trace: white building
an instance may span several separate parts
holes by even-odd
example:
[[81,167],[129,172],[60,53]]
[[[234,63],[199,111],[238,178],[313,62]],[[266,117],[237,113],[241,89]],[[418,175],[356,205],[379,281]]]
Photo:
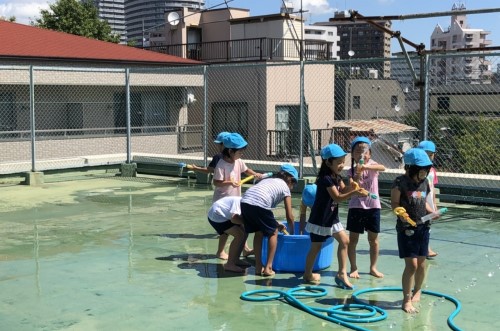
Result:
[[[446,84],[461,83],[484,84],[490,84],[492,75],[491,64],[484,56],[464,57],[451,57],[435,58],[431,60],[431,68],[430,72],[431,84]],[[452,10],[457,13],[451,16],[451,23],[449,28],[445,30],[438,24],[435,28],[431,36],[431,50],[449,50],[469,48],[481,48],[490,45],[491,41],[486,39],[490,32],[482,29],[473,29],[468,26],[466,14],[460,13],[466,9],[463,4],[454,4]]]

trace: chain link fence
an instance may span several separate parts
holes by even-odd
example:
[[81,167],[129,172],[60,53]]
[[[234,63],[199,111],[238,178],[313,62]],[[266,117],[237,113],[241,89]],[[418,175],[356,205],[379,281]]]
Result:
[[[333,142],[349,151],[351,139],[359,135],[371,137],[373,158],[387,167],[390,173],[402,172],[402,153],[417,144],[423,136],[434,141],[438,148],[435,163],[439,172],[453,179],[457,185],[482,186],[491,181],[498,187],[499,168],[496,164],[500,123],[500,105],[499,53],[466,53],[449,55],[426,54],[426,66],[420,69],[421,59],[416,56],[379,59],[338,61],[259,63],[214,65],[184,68],[146,69],[112,69],[45,67],[0,67],[0,174],[136,162],[168,164],[191,163],[206,165],[218,150],[213,141],[220,131],[239,132],[250,142],[242,157],[250,166],[263,171],[275,169],[282,162],[292,162],[300,168],[302,176],[315,176],[321,161],[319,154],[321,147]],[[421,72],[426,85],[419,84]]]

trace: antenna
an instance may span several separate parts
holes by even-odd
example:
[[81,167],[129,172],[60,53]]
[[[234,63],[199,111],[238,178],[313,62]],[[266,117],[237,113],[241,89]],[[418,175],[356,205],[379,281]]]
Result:
[[167,20],[169,24],[170,24],[172,28],[176,27],[180,22],[180,17],[178,13],[176,12],[170,12],[167,17]]

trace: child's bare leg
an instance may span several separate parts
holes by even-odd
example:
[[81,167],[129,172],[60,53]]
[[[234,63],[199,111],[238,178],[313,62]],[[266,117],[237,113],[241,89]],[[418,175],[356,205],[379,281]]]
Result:
[[352,283],[350,283],[349,278],[346,271],[347,265],[347,253],[349,242],[349,238],[345,231],[343,230],[332,235],[338,242],[338,246],[337,255],[339,267],[337,277],[341,279],[345,284],[345,285],[349,287],[353,287]]
[[272,268],[274,258],[277,246],[277,242],[278,230],[276,229],[274,233],[271,235],[267,237],[268,243],[267,258],[267,262],[263,269],[262,275],[265,276],[271,276],[275,274],[275,273]]
[[414,277],[417,267],[417,258],[405,258],[405,268],[403,272],[402,279],[403,301],[402,306],[402,310],[408,313],[414,313],[418,310],[413,306],[412,301],[412,289]]
[[253,243],[254,248],[255,260],[255,274],[260,276],[263,272],[262,259],[262,249],[263,233],[260,231],[256,232],[255,231]]
[[359,233],[350,232],[349,235],[348,255],[351,268],[351,270],[349,274],[349,277],[358,279],[359,278],[360,278],[357,265],[356,256],[356,249],[359,239]]
[[316,258],[322,247],[322,242],[311,242],[311,246],[306,258],[305,271],[303,277],[304,281],[314,283],[319,283],[321,279],[321,275],[317,273],[313,273],[314,261],[315,263]]
[[225,247],[228,239],[228,235],[224,233],[219,236],[218,243],[218,249],[216,253],[216,257],[223,260],[227,260],[228,259],[228,255],[225,251]]
[[246,237],[245,233],[242,231],[240,227],[236,225],[225,231],[226,233],[233,236],[234,238],[231,243],[229,247],[229,251],[228,260],[224,267],[228,271],[243,273],[246,270],[239,266],[239,258],[244,241]]
[[417,268],[415,274],[415,283],[413,291],[412,302],[418,302],[420,301],[421,293],[421,289],[425,278],[426,270],[426,257],[418,257],[417,260]]
[[434,257],[438,255],[439,254],[431,249],[430,244],[428,247],[428,257]]
[[367,231],[368,233],[368,239],[370,250],[370,275],[371,275],[378,278],[383,278],[384,274],[378,271],[376,267],[379,253],[379,246],[378,233],[370,232],[372,231]]

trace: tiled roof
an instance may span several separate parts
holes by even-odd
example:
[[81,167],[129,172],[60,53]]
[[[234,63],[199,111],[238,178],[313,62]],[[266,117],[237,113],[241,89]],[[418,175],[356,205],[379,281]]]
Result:
[[0,20],[0,58],[27,58],[89,61],[106,62],[119,62],[151,64],[186,65],[200,64],[200,62],[196,61],[122,45],[96,40],[61,32],[44,29],[27,25]]
[[375,119],[371,120],[342,120],[334,121],[333,126],[336,127],[349,127],[351,131],[369,132],[369,131],[373,130],[377,135],[393,133],[397,133],[409,131],[417,131],[417,128],[400,123],[384,119]]

